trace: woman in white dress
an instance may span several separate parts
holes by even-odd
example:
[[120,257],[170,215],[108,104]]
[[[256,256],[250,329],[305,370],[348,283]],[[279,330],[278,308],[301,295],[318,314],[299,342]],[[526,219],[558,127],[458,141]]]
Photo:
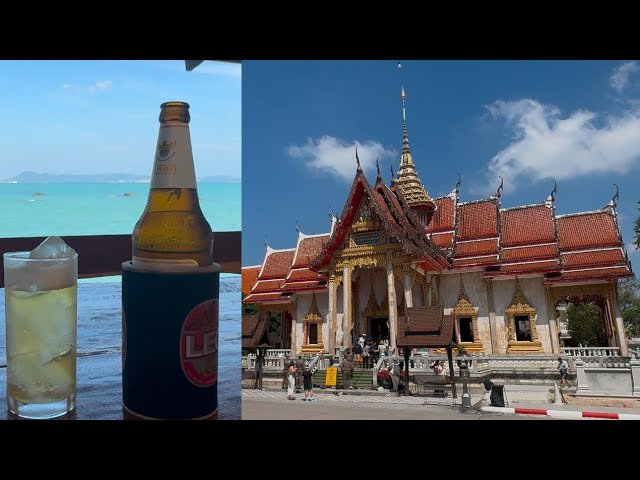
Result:
[[288,399],[291,400],[295,400],[294,394],[295,390],[295,377],[294,377],[296,370],[295,364],[291,363],[288,369]]

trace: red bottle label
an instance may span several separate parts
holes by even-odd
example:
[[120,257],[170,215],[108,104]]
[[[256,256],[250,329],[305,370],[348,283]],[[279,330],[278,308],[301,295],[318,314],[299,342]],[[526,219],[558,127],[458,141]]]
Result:
[[217,380],[218,354],[218,299],[212,299],[195,306],[187,316],[182,327],[180,341],[180,356],[183,373],[194,386],[207,387],[214,384]]

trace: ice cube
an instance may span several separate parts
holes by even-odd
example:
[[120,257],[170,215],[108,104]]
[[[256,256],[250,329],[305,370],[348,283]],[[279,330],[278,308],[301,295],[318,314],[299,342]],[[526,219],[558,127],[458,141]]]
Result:
[[47,238],[39,245],[35,249],[31,251],[29,257],[35,259],[60,258],[68,258],[73,256],[76,252],[63,241],[60,237],[55,236],[51,236]]

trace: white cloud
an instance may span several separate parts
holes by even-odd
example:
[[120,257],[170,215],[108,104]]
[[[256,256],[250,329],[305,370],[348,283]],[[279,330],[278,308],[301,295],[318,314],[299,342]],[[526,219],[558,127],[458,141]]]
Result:
[[96,91],[108,89],[112,87],[112,81],[110,80],[101,80],[103,81],[98,81],[94,84],[87,88],[88,93],[95,93]]
[[608,116],[596,125],[597,114],[587,110],[577,110],[564,119],[557,107],[543,104],[533,99],[522,99],[517,101],[497,101],[486,107],[493,118],[503,118],[506,124],[513,132],[513,142],[491,159],[488,169],[492,177],[502,176],[505,180],[505,191],[513,189],[518,178],[529,177],[535,181],[552,177],[556,179],[569,179],[583,175],[603,173],[625,173],[640,161],[640,110],[627,111],[617,116]]
[[85,94],[83,93],[93,94],[98,91],[107,90],[111,88],[114,83],[110,80],[101,80],[96,82],[88,87],[82,87],[75,85],[66,83],[61,86],[63,90],[78,94]]
[[348,142],[326,135],[316,139],[308,139],[304,145],[291,145],[288,149],[289,155],[293,158],[303,160],[309,168],[325,172],[346,180],[353,180],[357,167],[355,155],[355,150],[357,145],[361,165],[364,171],[374,169],[377,157],[381,161],[388,157],[393,157],[397,153],[392,149],[385,149],[383,145],[373,140]]
[[610,86],[620,94],[625,88],[628,85],[631,74],[640,70],[640,67],[637,62],[633,61],[623,63],[623,64],[615,68],[609,80]]

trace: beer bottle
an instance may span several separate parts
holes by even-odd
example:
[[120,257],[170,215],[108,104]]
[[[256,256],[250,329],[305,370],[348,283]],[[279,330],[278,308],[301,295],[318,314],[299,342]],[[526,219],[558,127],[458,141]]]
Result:
[[190,117],[188,104],[184,102],[167,102],[162,104],[159,119],[160,125],[156,152],[152,174],[149,194],[145,210],[135,226],[132,236],[132,260],[134,265],[162,265],[166,266],[181,265],[204,266],[212,264],[213,232],[200,208],[196,184],[189,128]]

